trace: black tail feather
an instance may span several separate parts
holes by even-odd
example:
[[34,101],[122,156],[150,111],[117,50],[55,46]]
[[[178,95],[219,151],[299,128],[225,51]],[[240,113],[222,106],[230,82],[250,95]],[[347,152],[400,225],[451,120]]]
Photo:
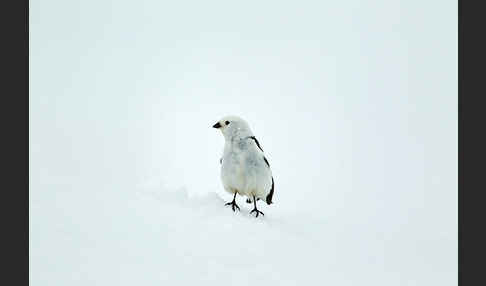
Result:
[[274,191],[274,180],[272,175],[272,186],[270,192],[267,196],[266,199],[267,205],[273,204],[272,203],[272,199]]

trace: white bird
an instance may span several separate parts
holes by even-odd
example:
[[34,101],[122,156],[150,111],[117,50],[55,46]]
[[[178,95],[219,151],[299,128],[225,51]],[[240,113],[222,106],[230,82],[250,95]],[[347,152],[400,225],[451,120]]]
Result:
[[256,212],[256,218],[260,214],[264,215],[264,213],[258,210],[255,203],[260,199],[265,201],[268,205],[272,204],[272,199],[274,191],[274,182],[270,166],[258,141],[253,134],[246,121],[236,116],[226,116],[213,125],[213,128],[220,129],[225,139],[225,144],[222,158],[220,159],[221,167],[221,179],[225,190],[230,193],[234,194],[233,201],[224,205],[231,205],[233,210],[240,209],[236,203],[235,199],[237,194],[247,197],[246,203],[253,202],[254,208],[250,213]]

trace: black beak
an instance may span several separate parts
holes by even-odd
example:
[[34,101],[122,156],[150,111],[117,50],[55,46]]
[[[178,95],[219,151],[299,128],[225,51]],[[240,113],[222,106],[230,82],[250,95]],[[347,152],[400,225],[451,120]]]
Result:
[[211,127],[216,128],[220,128],[221,126],[222,125],[218,122]]

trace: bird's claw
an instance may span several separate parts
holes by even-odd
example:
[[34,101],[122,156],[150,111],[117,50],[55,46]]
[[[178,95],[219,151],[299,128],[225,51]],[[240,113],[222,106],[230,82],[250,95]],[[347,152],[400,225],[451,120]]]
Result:
[[250,214],[254,212],[256,212],[256,216],[254,217],[258,217],[259,214],[262,214],[264,217],[264,213],[255,208],[250,212]]
[[237,205],[235,201],[231,201],[233,202],[229,202],[225,204],[225,206],[230,205],[232,206],[232,210],[235,211],[236,211],[236,209],[240,210],[239,206]]

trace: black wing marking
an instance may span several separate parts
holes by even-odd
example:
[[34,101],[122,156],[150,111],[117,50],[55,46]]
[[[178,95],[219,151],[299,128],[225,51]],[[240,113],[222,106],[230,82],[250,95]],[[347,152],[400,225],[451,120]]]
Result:
[[254,140],[260,150],[263,152],[263,151],[258,141],[255,136],[250,136],[252,137],[248,137]]
[[272,186],[270,192],[267,196],[266,199],[267,205],[273,204],[272,203],[272,199],[274,191],[274,180],[272,175]]
[[220,158],[220,164],[222,164],[222,158]]
[[270,165],[268,161],[264,156],[263,158],[268,167],[270,168]]

